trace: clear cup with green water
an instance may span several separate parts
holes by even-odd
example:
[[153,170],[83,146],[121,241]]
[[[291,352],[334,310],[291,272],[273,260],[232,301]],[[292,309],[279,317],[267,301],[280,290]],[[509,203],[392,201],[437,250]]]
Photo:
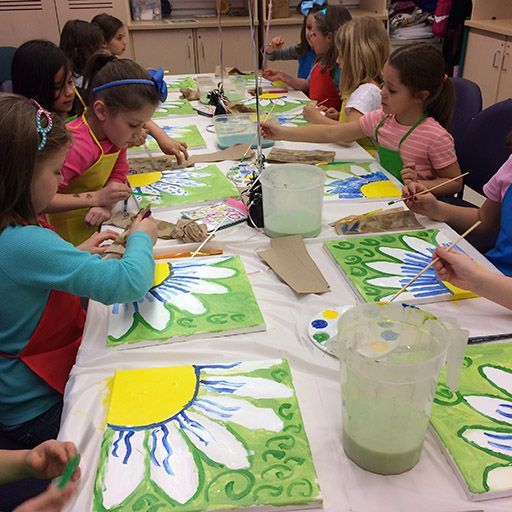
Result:
[[447,361],[447,383],[452,390],[456,391],[468,333],[460,328],[454,320],[437,318],[417,308],[405,305],[377,303],[356,306],[341,316],[338,326],[338,355],[340,359],[342,408],[342,442],[346,455],[362,468],[372,472],[386,475],[402,473],[414,467],[420,458],[438,378],[442,367]]

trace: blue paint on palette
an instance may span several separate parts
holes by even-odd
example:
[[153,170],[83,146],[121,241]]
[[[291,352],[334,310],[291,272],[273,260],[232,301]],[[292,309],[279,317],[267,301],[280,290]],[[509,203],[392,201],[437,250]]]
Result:
[[312,326],[317,329],[323,329],[328,326],[328,322],[324,320],[320,319],[319,319],[312,321]]

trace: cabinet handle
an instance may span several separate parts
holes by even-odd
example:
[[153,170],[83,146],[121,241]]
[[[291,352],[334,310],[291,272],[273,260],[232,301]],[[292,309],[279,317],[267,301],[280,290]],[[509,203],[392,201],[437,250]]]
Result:
[[187,56],[189,61],[191,58],[191,53],[190,46],[191,45],[187,44]]
[[504,71],[508,71],[508,70],[505,66],[506,59],[510,56],[510,54],[506,52],[504,52],[501,64],[501,70]]
[[492,67],[496,68],[500,68],[499,67],[497,63],[497,60],[501,54],[501,50],[497,50],[494,54],[492,65]]
[[201,51],[203,60],[205,59],[205,55],[204,44],[205,43],[201,42]]

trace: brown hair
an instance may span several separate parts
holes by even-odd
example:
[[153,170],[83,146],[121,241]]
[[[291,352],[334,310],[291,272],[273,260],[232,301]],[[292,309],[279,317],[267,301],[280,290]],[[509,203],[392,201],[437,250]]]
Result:
[[315,13],[314,15],[318,29],[326,38],[330,32],[333,36],[333,40],[331,46],[325,55],[317,57],[317,61],[321,61],[323,67],[322,71],[328,70],[331,71],[337,67],[337,55],[336,46],[334,42],[335,35],[340,26],[352,19],[350,12],[343,6],[339,5],[332,5]]
[[91,108],[96,100],[101,99],[112,112],[129,111],[139,110],[149,104],[155,107],[159,104],[160,98],[156,86],[145,84],[125,84],[107,88],[100,91],[94,92],[94,88],[112,82],[120,80],[139,79],[151,80],[151,76],[137,63],[129,59],[120,59],[107,52],[99,52],[91,57],[84,74],[84,78],[88,85],[87,90],[88,104]]
[[106,13],[102,13],[95,16],[91,21],[91,23],[99,28],[103,34],[105,41],[108,43],[113,39],[119,29],[123,27],[123,22],[119,19]]
[[[306,32],[307,16],[314,13],[319,11],[328,6],[328,2],[327,1],[321,6],[316,4],[312,6],[308,14],[304,16],[300,36],[300,42],[296,45],[295,49],[298,56],[302,56],[312,49],[311,48],[307,40],[306,36]],[[301,2],[297,5],[296,9],[297,13],[301,14]]]
[[32,202],[31,189],[34,174],[39,165],[69,143],[70,136],[59,116],[52,115],[53,126],[47,135],[46,145],[41,150],[37,149],[41,139],[36,127],[36,117],[37,107],[29,102],[22,96],[11,94],[0,94],[0,144],[2,148],[0,155],[0,179],[2,183],[0,190],[0,232],[8,226],[12,226],[25,222],[32,224],[37,224],[37,214],[34,210]]
[[353,19],[340,27],[337,31],[335,41],[338,53],[343,58],[343,70],[340,81],[340,95],[344,98],[348,98],[360,85],[373,82],[378,85],[382,85],[382,70],[389,55],[390,41],[386,30],[382,22],[376,18],[368,16]]
[[412,95],[422,91],[428,91],[428,96],[424,103],[424,109],[427,114],[435,119],[444,127],[448,125],[452,114],[454,99],[454,92],[452,83],[445,74],[445,64],[441,52],[433,46],[425,43],[417,43],[400,48],[394,51],[389,58],[388,63],[398,71],[401,83],[411,90]]

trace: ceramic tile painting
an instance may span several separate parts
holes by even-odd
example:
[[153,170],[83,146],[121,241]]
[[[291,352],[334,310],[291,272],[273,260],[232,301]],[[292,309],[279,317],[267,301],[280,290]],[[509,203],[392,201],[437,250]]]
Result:
[[176,99],[168,98],[165,102],[160,104],[156,109],[153,115],[153,118],[167,117],[186,116],[193,116],[197,115],[196,111],[195,111],[190,103],[187,99]]
[[264,321],[243,265],[239,256],[223,255],[174,260],[170,263],[156,263],[154,285],[141,301],[125,304],[115,304],[110,307],[107,346],[123,346],[128,349],[130,345],[152,345],[177,341],[198,334],[224,335],[265,329]]
[[196,164],[195,166],[181,170],[164,170],[157,172],[128,175],[128,181],[135,193],[135,197],[141,207],[151,203],[152,207],[172,207],[205,202],[205,201],[226,199],[232,197],[238,197],[238,192],[235,186],[222,172],[216,165],[206,164]]
[[374,161],[362,161],[360,162],[334,162],[318,166],[324,170],[326,175],[325,188],[325,194],[328,198],[339,199],[366,200],[401,198],[401,188],[387,176],[378,163]]
[[486,343],[467,347],[458,393],[454,393],[445,385],[443,376],[438,386],[432,411],[431,424],[439,439],[443,450],[470,498],[474,500],[481,500],[512,495],[512,365],[509,355],[512,348],[512,343],[500,344],[490,344]]
[[295,393],[290,369],[286,360],[205,364],[116,371],[114,378],[106,428],[103,438],[94,488],[93,512],[121,510],[125,512],[168,510],[187,512],[222,510],[294,510],[321,506],[322,501],[309,445]]
[[183,77],[175,77],[165,76],[164,80],[167,84],[169,92],[176,91],[182,88],[196,89],[197,87],[195,80],[191,76]]
[[[437,229],[415,231],[335,240],[325,242],[326,248],[342,271],[349,283],[363,301],[368,302],[387,301],[417,274],[431,262],[432,253],[438,245],[450,246],[450,241]],[[438,279],[433,268],[430,268],[395,300],[412,304],[426,303],[475,297],[472,293],[455,287]],[[456,246],[453,250],[460,250]]]
[[[260,99],[260,108],[265,112],[269,112],[271,109],[273,114],[279,114],[305,108],[303,107],[310,103],[316,103],[313,101],[308,99],[304,100],[285,96],[285,97],[277,99]],[[256,98],[251,98],[240,102],[246,106],[255,110],[256,110]]]
[[[166,132],[168,136],[181,142],[185,142],[189,149],[197,149],[206,147],[206,143],[197,126],[193,124],[192,125],[182,126],[161,125],[161,128]],[[146,144],[149,150],[161,151],[156,141],[152,136],[148,135]],[[145,152],[145,148],[141,146],[128,148],[128,154]]]

